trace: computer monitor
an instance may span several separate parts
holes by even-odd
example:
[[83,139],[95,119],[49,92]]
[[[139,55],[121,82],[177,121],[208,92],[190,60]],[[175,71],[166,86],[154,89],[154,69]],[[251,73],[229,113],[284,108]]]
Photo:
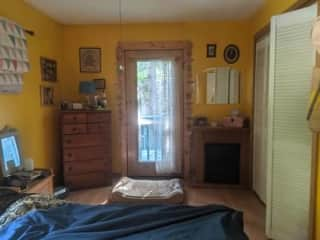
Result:
[[1,163],[2,173],[4,177],[8,177],[12,175],[13,173],[17,171],[21,171],[23,168],[23,160],[21,154],[18,133],[16,130],[8,130],[10,131],[1,132],[0,135],[0,159]]

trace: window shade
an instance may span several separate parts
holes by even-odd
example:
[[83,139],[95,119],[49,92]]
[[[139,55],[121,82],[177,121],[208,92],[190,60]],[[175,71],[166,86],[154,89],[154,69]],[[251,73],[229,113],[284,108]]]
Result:
[[29,71],[30,67],[27,52],[27,41],[22,27],[18,25],[14,22],[0,16],[0,92],[7,92],[12,93],[21,92],[23,83],[22,74]]

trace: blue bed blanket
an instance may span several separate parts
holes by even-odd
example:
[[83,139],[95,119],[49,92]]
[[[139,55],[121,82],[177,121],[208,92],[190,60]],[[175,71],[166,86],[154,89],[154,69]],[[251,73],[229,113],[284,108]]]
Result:
[[146,239],[155,240],[186,240],[190,239],[209,240],[249,240],[243,231],[242,213],[236,211],[222,206],[213,205],[200,207],[196,207],[176,205],[120,205],[116,204],[93,206],[74,204],[65,204],[65,205],[45,210],[34,210],[6,225],[0,231],[0,239],[26,239],[31,240],[42,239],[47,240],[51,239],[78,240],[84,239],[97,240],[119,239],[142,240]]

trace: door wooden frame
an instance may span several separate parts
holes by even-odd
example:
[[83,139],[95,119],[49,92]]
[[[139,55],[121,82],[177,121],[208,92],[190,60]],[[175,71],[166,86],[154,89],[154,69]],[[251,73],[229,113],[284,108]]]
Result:
[[[318,160],[319,144],[319,138],[318,133],[312,133],[312,155],[311,170],[312,168],[311,177],[311,184],[310,189],[311,187],[310,206],[310,221],[309,234],[311,240],[315,238],[316,208],[316,201],[317,179]],[[252,93],[253,91],[252,98],[252,110],[251,114],[252,118],[252,123],[254,122],[255,94],[255,69],[256,43],[262,38],[270,32],[270,20],[266,25],[256,32],[254,36],[253,53],[253,75]],[[285,13],[307,7],[314,3],[318,3],[318,16],[320,16],[320,7],[319,0],[297,0],[294,4],[281,13]],[[250,143],[251,149],[251,157],[253,161],[253,144],[254,140],[253,131],[251,131]],[[316,66],[320,68],[320,57],[318,53],[316,55]],[[253,170],[252,175],[253,177]]]
[[122,176],[128,176],[128,119],[127,108],[126,78],[124,69],[125,63],[125,56],[127,51],[159,50],[183,50],[183,120],[182,118],[183,126],[183,144],[182,170],[183,176],[186,181],[189,177],[190,166],[190,149],[192,118],[192,94],[193,90],[192,71],[192,43],[189,41],[148,41],[144,42],[119,42],[117,48],[117,57],[118,79],[117,85],[118,93],[118,104],[120,128],[120,143],[122,167]]

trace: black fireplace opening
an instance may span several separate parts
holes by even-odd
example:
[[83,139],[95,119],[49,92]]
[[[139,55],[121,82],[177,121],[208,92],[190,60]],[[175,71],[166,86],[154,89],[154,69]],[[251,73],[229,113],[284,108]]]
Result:
[[205,145],[205,158],[204,181],[208,183],[223,184],[240,184],[240,144],[220,144],[210,143]]

